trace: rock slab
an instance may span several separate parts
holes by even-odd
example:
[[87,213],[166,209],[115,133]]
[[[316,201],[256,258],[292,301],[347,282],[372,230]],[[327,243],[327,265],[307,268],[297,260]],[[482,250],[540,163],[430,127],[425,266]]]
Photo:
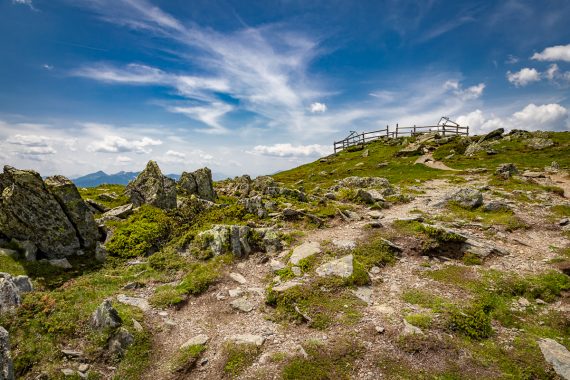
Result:
[[538,344],[546,361],[552,365],[556,373],[566,380],[570,380],[570,353],[566,347],[560,344],[552,339],[539,339]]
[[15,380],[13,365],[10,349],[9,340],[9,335],[7,331],[0,325],[0,380]]

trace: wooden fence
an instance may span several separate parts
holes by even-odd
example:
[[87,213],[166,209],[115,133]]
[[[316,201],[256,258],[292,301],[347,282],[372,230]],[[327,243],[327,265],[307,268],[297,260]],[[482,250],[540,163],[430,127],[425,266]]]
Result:
[[384,129],[361,133],[357,133],[356,131],[352,131],[345,139],[334,142],[334,153],[352,146],[360,145],[364,146],[366,143],[383,138],[387,139],[408,136],[414,136],[427,133],[436,132],[444,136],[462,135],[469,136],[469,126],[463,127],[443,116],[438,125],[428,126],[399,127],[397,123],[395,129],[391,131],[389,125]]

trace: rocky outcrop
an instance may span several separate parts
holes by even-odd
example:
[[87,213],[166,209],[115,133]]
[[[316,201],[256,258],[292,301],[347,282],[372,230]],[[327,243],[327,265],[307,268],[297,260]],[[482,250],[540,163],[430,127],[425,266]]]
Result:
[[301,191],[296,189],[292,189],[284,187],[268,187],[264,190],[264,194],[273,197],[282,196],[292,198],[302,202],[307,202],[307,197],[305,193]]
[[215,225],[212,229],[199,233],[194,243],[193,249],[202,250],[208,250],[214,255],[220,255],[226,253],[231,253],[237,257],[246,257],[255,249],[266,252],[274,252],[281,249],[281,243],[278,235],[272,228],[261,228],[253,229],[247,226],[233,225]]
[[33,291],[33,286],[28,276],[13,276],[7,273],[0,272],[0,314],[8,312],[18,307],[21,303],[21,295],[25,293]]
[[176,184],[174,180],[168,177],[163,175],[157,163],[151,160],[147,164],[146,168],[138,175],[136,179],[127,185],[125,192],[130,198],[131,203],[136,207],[147,204],[163,209],[171,209],[176,208]]
[[337,184],[331,188],[331,191],[337,191],[341,188],[348,188],[357,189],[361,188],[368,189],[375,189],[379,191],[382,196],[385,196],[395,194],[395,190],[387,179],[379,177],[368,177],[350,176],[352,177],[347,177],[337,182]]
[[501,139],[504,133],[504,128],[499,128],[490,132],[483,136],[479,139],[479,143],[486,141],[496,140]]
[[113,329],[122,326],[122,320],[117,311],[112,305],[109,300],[104,300],[94,312],[91,317],[91,326],[96,329],[101,330],[108,328]]
[[245,198],[240,200],[239,203],[243,205],[246,211],[251,214],[255,215],[260,218],[265,218],[268,214],[261,196],[258,195],[250,198]]
[[508,179],[514,175],[520,174],[516,166],[512,163],[503,163],[496,169],[495,174],[500,177],[504,179]]
[[0,230],[7,237],[21,241],[28,241],[34,244],[41,253],[51,259],[94,251],[99,236],[97,226],[94,221],[92,213],[83,201],[74,185],[64,177],[52,177],[44,182],[38,173],[30,170],[19,170],[9,166],[5,166],[2,178],[3,189],[0,199]]
[[10,349],[9,339],[9,335],[7,331],[0,325],[0,380],[15,380],[14,370],[13,365]]
[[552,365],[556,373],[564,379],[570,380],[570,352],[564,346],[552,339],[547,338],[545,339],[539,339],[538,344],[544,357],[546,361]]
[[75,229],[77,237],[82,248],[84,248],[88,251],[94,251],[97,242],[99,238],[99,232],[92,213],[89,208],[83,200],[76,187],[70,180],[60,175],[49,177],[44,181],[49,192],[56,198],[64,212]]
[[550,139],[538,137],[534,138],[532,138],[527,140],[526,145],[531,148],[535,150],[540,150],[554,146],[554,141]]
[[188,195],[195,195],[200,198],[211,201],[216,200],[216,193],[213,187],[212,174],[209,168],[205,167],[190,173],[188,172],[183,172],[178,182],[178,188],[181,193]]

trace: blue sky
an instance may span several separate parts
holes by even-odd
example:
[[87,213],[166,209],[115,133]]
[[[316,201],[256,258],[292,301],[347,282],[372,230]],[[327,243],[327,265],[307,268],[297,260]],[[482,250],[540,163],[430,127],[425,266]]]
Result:
[[333,141],[343,138],[350,130],[366,131],[391,125],[433,124],[444,114],[480,133],[499,127],[530,129],[570,130],[570,2],[566,0],[536,1],[307,1],[285,0],[281,1],[19,0],[0,0],[0,161],[18,167],[35,169],[44,175],[58,173],[74,176],[96,171],[140,170],[149,159],[157,160],[165,172],[180,172],[206,166],[223,175],[266,174],[298,165],[330,152]]

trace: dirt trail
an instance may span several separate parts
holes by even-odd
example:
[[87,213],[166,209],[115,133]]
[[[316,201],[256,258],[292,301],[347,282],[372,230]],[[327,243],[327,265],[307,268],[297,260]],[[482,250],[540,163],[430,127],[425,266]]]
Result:
[[[325,331],[320,331],[303,325],[283,325],[269,321],[264,302],[264,292],[269,280],[273,275],[268,264],[256,254],[232,267],[218,283],[201,296],[193,298],[178,310],[152,311],[146,323],[153,333],[152,365],[142,379],[223,379],[223,346],[229,337],[236,334],[251,334],[264,336],[263,355],[239,378],[255,378],[259,376],[269,379],[279,379],[278,364],[268,359],[271,353],[284,352],[291,354],[302,352],[301,344],[309,339],[327,340],[346,333],[346,326],[335,326]],[[442,268],[450,263],[443,260],[414,256],[403,256],[395,265],[384,268],[378,273],[372,275],[370,304],[363,310],[363,318],[350,328],[363,342],[367,349],[366,355],[355,364],[358,371],[353,378],[368,380],[384,377],[374,361],[379,354],[393,350],[393,338],[402,330],[404,312],[417,309],[414,305],[406,304],[401,297],[403,291],[410,288],[427,288],[444,297],[462,297],[455,288],[443,285],[422,275],[422,271]],[[566,240],[556,231],[540,228],[536,230],[511,233],[496,232],[495,243],[510,252],[510,256],[487,259],[482,266],[511,272],[524,273],[534,273],[548,269],[547,261],[555,255],[548,247],[552,245],[563,246]],[[393,220],[414,216],[413,210],[418,210],[434,215],[443,211],[434,205],[455,185],[441,179],[425,182],[421,187],[424,193],[416,196],[412,202],[395,206],[381,211],[380,222],[387,227]],[[177,377],[169,372],[168,363],[172,356],[183,343],[199,334],[206,334],[210,338],[206,350],[197,367],[190,375]],[[368,234],[366,225],[372,220],[367,209],[363,207],[357,210],[363,220],[347,222],[338,221],[328,228],[309,231],[302,240],[323,242],[336,239],[358,241]],[[229,303],[239,297],[230,297],[229,290],[240,290],[247,299],[255,304],[254,310],[248,313],[234,310]],[[483,239],[488,239],[489,230],[473,225],[467,225],[462,230]],[[247,282],[241,285],[230,277],[230,272],[237,272],[244,276]],[[469,178],[472,186],[481,186],[484,182],[479,177]],[[522,211],[530,221],[534,218],[533,212],[545,212],[524,209]],[[376,326],[384,327],[387,333],[379,335],[373,332]],[[284,251],[269,258],[280,259],[288,252]],[[568,191],[568,178],[562,178],[564,187]]]
[[553,181],[554,181],[556,185],[564,190],[564,197],[566,198],[570,198],[570,177],[568,173],[559,173],[550,176]]
[[432,154],[427,154],[418,158],[414,163],[415,164],[422,164],[428,167],[441,170],[452,171],[457,171],[459,170],[455,169],[449,167],[442,162],[441,161],[437,161],[433,158]]

